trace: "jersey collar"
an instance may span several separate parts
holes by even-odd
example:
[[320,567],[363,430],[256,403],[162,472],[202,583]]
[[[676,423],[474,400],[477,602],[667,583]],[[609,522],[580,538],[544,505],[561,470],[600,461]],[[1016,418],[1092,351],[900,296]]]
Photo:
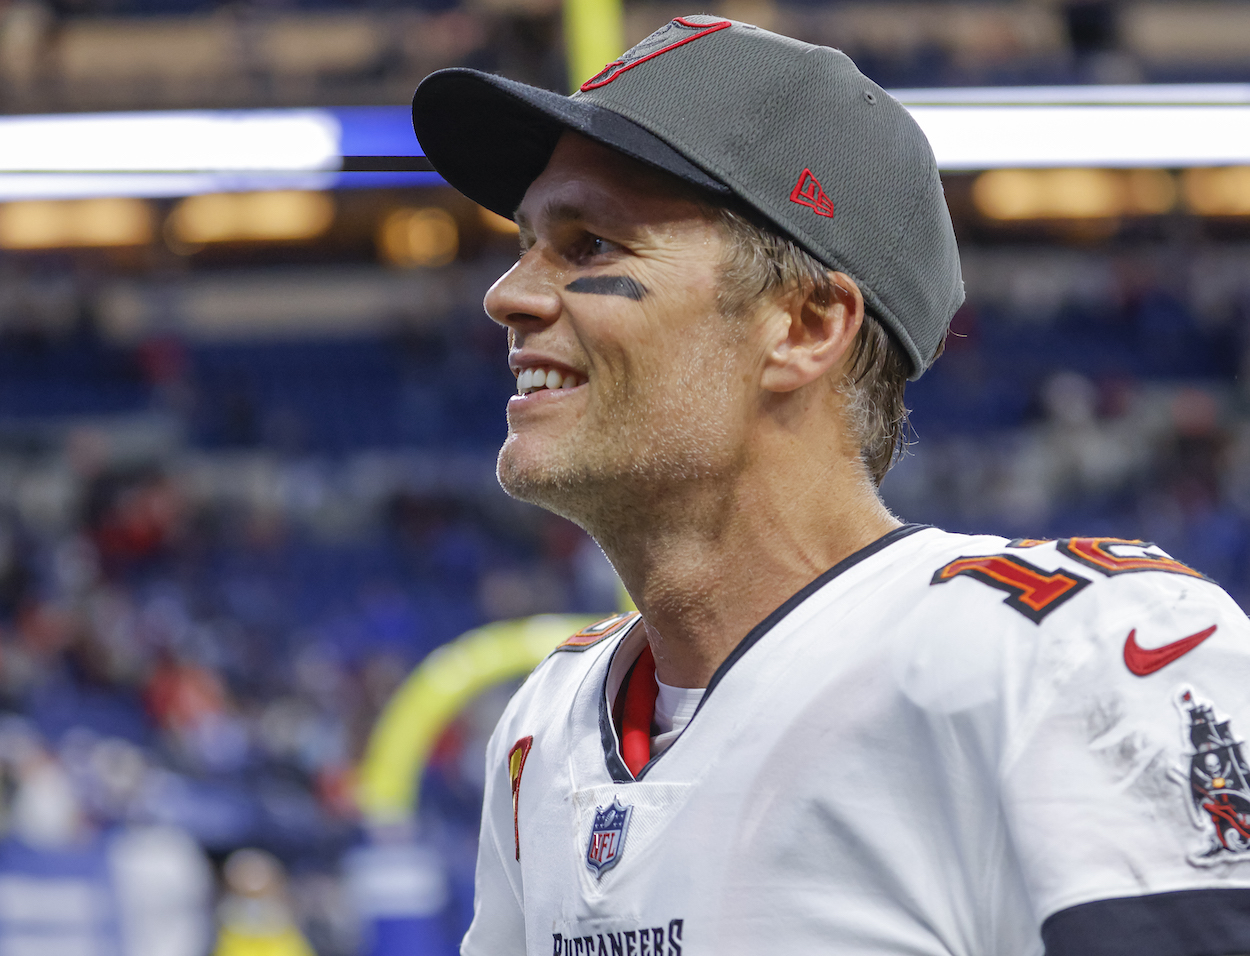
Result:
[[[613,651],[599,696],[599,729],[608,771],[614,783],[622,784],[642,779],[656,762],[672,749],[671,745],[651,759],[634,778],[621,758],[619,742],[612,717],[611,706],[630,668],[641,652],[647,636],[639,618],[618,641]],[[752,629],[735,647],[714,673],[691,721],[695,719],[716,687],[732,667],[747,651],[805,600],[832,580],[856,565],[902,539],[932,526],[924,524],[907,524],[895,529],[840,561],[795,593]]]

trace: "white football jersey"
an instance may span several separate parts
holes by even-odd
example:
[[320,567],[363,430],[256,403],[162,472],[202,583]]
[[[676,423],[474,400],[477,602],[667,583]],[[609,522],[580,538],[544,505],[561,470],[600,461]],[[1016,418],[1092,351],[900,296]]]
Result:
[[906,525],[845,560],[791,598],[746,636],[719,669],[687,729],[634,778],[622,763],[612,713],[614,697],[646,640],[635,615],[621,615],[575,636],[537,668],[511,701],[489,744],[474,920],[461,949],[470,956],[712,956],[716,954],[831,954],[851,956],[1189,956],[1250,952],[1250,773],[1242,740],[1250,728],[1250,622],[1223,590],[1151,545],[1108,538],[1020,541]]

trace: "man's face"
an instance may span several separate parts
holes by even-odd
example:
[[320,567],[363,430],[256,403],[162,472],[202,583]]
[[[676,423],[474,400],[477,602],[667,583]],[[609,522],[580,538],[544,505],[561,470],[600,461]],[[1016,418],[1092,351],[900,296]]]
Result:
[[518,377],[519,393],[508,402],[509,433],[499,455],[498,476],[505,490],[592,527],[618,520],[684,484],[727,476],[741,463],[745,427],[757,392],[750,386],[760,363],[751,358],[749,323],[719,315],[717,289],[724,242],[720,230],[695,203],[680,197],[665,176],[582,137],[565,133],[544,171],[527,191],[518,212],[522,253],[518,263],[491,288],[484,303],[489,316],[509,329],[510,365]]

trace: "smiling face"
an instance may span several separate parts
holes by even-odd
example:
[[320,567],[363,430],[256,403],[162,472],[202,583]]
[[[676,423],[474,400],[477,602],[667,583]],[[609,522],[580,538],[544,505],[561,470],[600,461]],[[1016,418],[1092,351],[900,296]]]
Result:
[[760,392],[753,386],[763,359],[750,346],[750,323],[721,316],[716,299],[725,241],[719,227],[662,174],[575,134],[564,134],[544,171],[528,190],[518,212],[522,251],[519,262],[490,289],[484,304],[489,315],[509,330],[510,363],[518,378],[518,393],[508,404],[509,433],[498,459],[499,481],[510,494],[565,515],[595,531],[626,519],[690,483],[729,479],[744,459],[746,429]]

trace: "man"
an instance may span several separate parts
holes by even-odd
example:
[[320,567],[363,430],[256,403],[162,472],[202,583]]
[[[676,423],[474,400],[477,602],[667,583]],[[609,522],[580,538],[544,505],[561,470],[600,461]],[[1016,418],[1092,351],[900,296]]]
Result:
[[518,385],[497,470],[505,490],[575,520],[601,544],[640,609],[576,634],[537,668],[509,705],[490,744],[474,918],[464,954],[556,953],[568,956],[754,953],[1196,956],[1250,952],[1250,785],[1240,737],[1250,725],[1250,623],[1222,590],[1151,545],[1096,537],[1041,541],[961,536],[898,522],[876,495],[905,425],[902,387],[935,359],[963,292],[955,242],[929,145],[904,109],[841,54],[719,18],[676,18],[566,98],[468,70],[443,71],[425,79],[414,99],[414,126],[428,158],[454,187],[521,225],[521,259],[486,295],[486,311],[507,329]]

